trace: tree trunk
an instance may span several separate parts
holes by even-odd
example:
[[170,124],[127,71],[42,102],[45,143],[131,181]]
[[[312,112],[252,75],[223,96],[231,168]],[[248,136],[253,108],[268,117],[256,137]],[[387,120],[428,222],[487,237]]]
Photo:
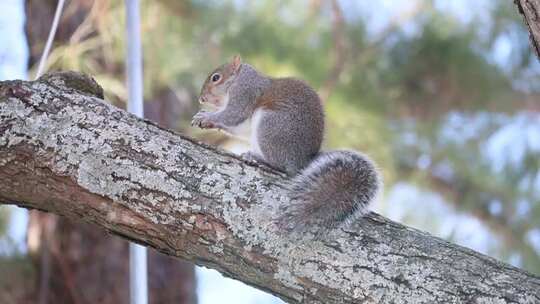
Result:
[[[112,304],[129,302],[129,287],[128,242],[120,238],[105,233],[84,222],[75,222],[69,219],[33,210],[29,225],[29,250],[38,273],[35,292],[28,290],[35,303],[91,303]],[[150,249],[148,256],[149,274],[149,304],[196,304],[195,272],[193,264],[175,259]]]
[[519,12],[523,16],[524,20],[529,32],[529,36],[532,48],[540,61],[540,0],[514,0],[514,2],[518,8]]
[[[38,211],[31,211],[29,215],[29,228],[28,247],[37,273],[36,280],[35,304],[40,297],[40,303],[129,303],[129,292],[128,241],[109,235],[86,224]],[[196,279],[194,265],[150,250],[148,254],[149,274],[149,304],[196,304]],[[52,21],[57,4],[57,0],[26,0],[26,13],[27,17],[26,32],[30,48],[29,61],[32,65],[40,58]],[[66,3],[55,39],[55,44],[66,44],[80,28],[85,19],[90,18],[90,14],[99,14],[99,10],[92,12],[97,6],[102,7],[107,4],[102,1],[86,0],[73,0]],[[179,111],[167,111],[167,117],[151,117],[163,126],[174,127],[178,119]],[[95,34],[91,30],[83,38]],[[51,273],[58,274],[51,277]]]
[[371,214],[349,226],[334,230],[322,240],[315,240],[309,235],[287,235],[277,230],[273,220],[279,216],[280,207],[289,203],[284,176],[271,170],[247,163],[235,156],[206,146],[140,119],[101,101],[103,90],[92,80],[80,74],[68,72],[43,76],[38,82],[11,81],[0,83],[0,202],[49,211],[78,221],[85,220],[123,237],[154,248],[164,253],[216,269],[227,275],[272,293],[292,303],[540,303],[540,278],[480,254]]

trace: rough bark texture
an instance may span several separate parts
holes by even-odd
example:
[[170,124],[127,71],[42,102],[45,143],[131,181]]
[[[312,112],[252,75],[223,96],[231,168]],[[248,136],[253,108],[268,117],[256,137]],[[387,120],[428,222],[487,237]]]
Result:
[[[129,303],[129,262],[128,243],[123,239],[107,234],[91,225],[80,221],[75,221],[34,210],[30,215],[29,238],[34,240],[27,246],[37,274],[35,288],[31,288],[27,281],[19,281],[19,286],[14,286],[7,292],[18,289],[24,290],[29,300],[3,301],[2,287],[0,290],[0,303],[61,303],[65,304],[94,303],[106,304]],[[149,278],[149,304],[197,304],[194,265],[151,250],[148,252]],[[33,247],[37,239],[38,247]]]
[[43,76],[38,82],[0,82],[0,202],[49,211],[77,220],[86,220],[116,234],[154,248],[166,254],[175,256],[216,269],[227,275],[277,295],[292,303],[540,303],[540,278],[490,258],[372,214],[348,227],[330,232],[324,241],[311,240],[309,235],[280,235],[273,223],[281,206],[288,203],[283,175],[244,162],[230,154],[210,148],[117,109],[101,101],[102,89],[86,77],[73,73]]
[[540,0],[514,0],[514,2],[518,8],[519,12],[523,17],[526,25],[529,31],[530,42],[533,49],[539,60],[540,60]]

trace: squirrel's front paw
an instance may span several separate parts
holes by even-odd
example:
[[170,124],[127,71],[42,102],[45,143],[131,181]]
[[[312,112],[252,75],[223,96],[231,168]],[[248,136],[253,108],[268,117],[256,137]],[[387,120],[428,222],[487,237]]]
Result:
[[201,128],[215,128],[215,125],[213,121],[212,123],[211,117],[212,113],[207,111],[199,111],[199,112],[195,114],[192,120],[191,125],[194,126]]

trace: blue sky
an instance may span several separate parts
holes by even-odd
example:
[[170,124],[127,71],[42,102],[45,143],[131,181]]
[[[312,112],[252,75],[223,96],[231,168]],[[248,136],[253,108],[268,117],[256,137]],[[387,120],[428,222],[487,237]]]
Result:
[[23,0],[2,0],[0,3],[0,79],[12,79],[14,78],[25,79],[27,74],[27,63],[28,49],[26,43],[24,32],[24,21]]

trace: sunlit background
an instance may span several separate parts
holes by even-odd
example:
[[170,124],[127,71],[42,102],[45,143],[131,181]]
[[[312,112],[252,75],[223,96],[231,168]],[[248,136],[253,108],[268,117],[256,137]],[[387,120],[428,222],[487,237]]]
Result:
[[[390,218],[507,262],[540,275],[540,64],[530,49],[527,31],[511,0],[339,1],[335,0],[261,1],[196,1],[159,0],[142,2],[142,23],[144,51],[145,111],[150,118],[165,126],[213,144],[236,150],[244,148],[215,132],[203,132],[189,127],[189,119],[197,109],[196,98],[203,79],[211,69],[237,53],[262,71],[273,76],[297,76],[310,82],[323,96],[327,113],[326,148],[351,148],[365,152],[377,162],[385,175],[385,194],[375,207],[376,211]],[[13,207],[0,207],[0,303],[37,303],[36,299],[45,294],[50,303],[127,303],[127,242],[89,227],[35,211],[30,213]],[[124,1],[112,0],[68,0],[48,68],[77,70],[93,75],[106,91],[107,101],[124,108],[127,92],[124,83]],[[282,303],[278,299],[232,280],[223,278],[217,272],[192,266],[151,252],[149,259],[151,303]],[[56,1],[34,0],[0,0],[0,79],[32,78],[51,23]]]

